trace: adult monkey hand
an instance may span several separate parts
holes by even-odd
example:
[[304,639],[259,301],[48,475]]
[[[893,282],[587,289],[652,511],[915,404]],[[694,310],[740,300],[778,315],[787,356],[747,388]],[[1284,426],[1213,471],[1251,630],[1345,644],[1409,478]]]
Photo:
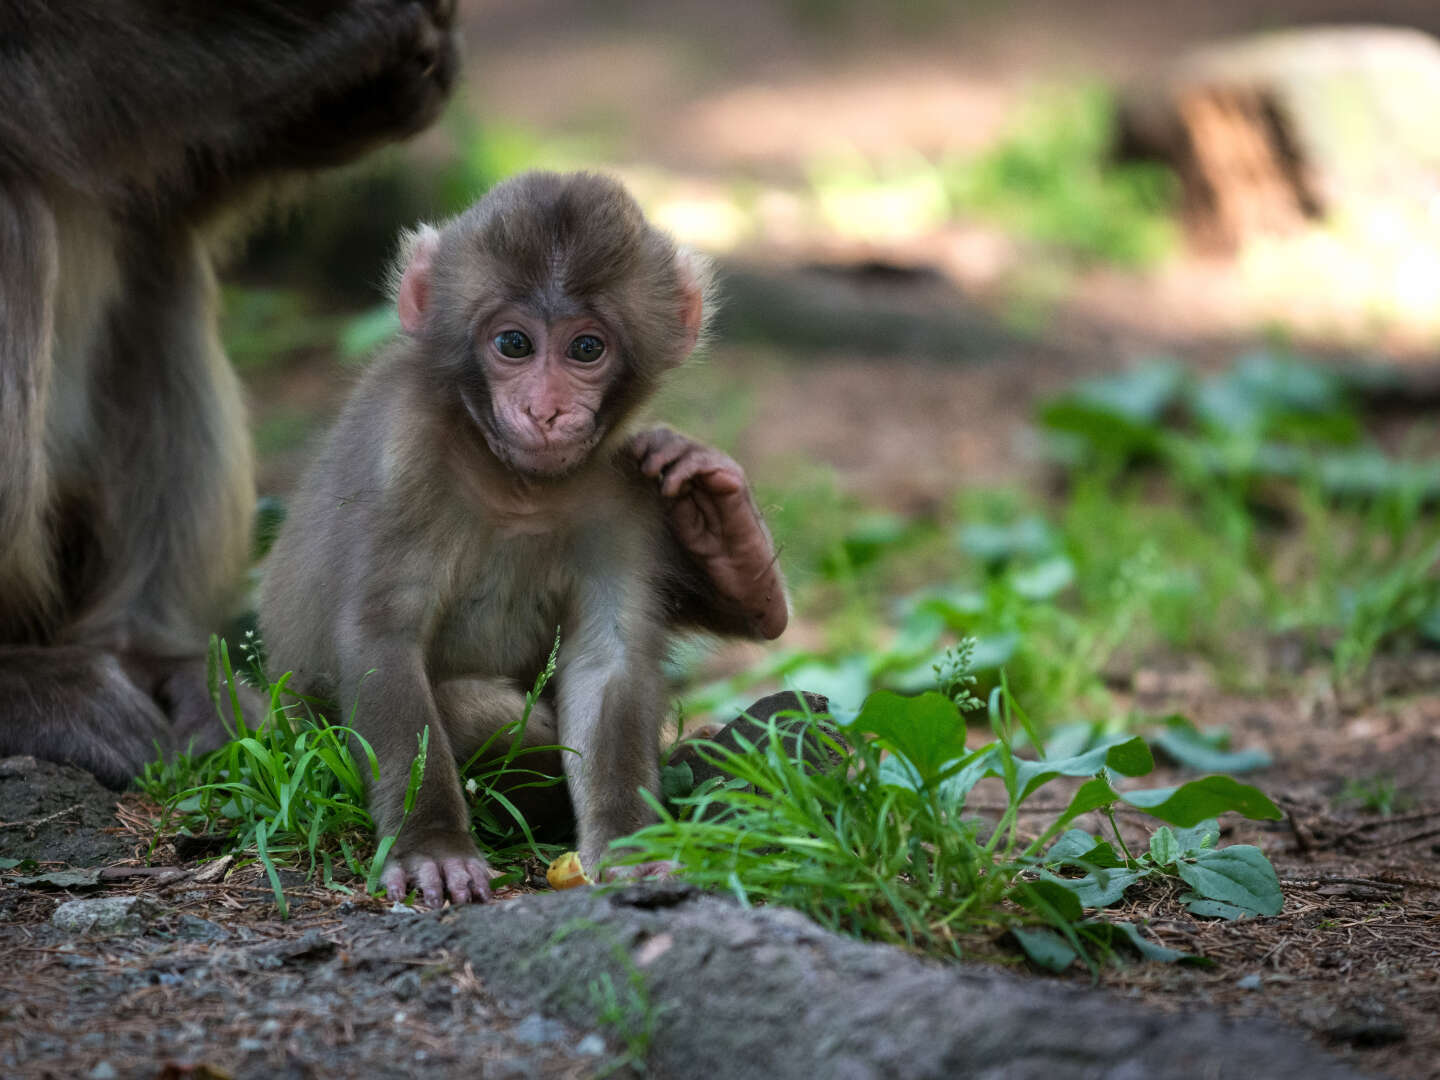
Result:
[[787,626],[789,610],[774,544],[760,514],[741,466],[725,453],[691,439],[667,427],[657,427],[634,435],[627,446],[645,476],[654,481],[666,504],[668,524],[676,540],[693,559],[719,593],[735,605],[747,625],[738,629],[773,641]]

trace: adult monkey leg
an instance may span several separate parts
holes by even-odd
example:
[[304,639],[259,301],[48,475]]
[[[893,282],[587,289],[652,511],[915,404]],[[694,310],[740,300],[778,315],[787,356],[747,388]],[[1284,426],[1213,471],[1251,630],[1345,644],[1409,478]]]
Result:
[[51,478],[43,452],[58,278],[57,229],[50,207],[34,188],[13,178],[0,185],[0,456],[7,464],[0,472],[0,753],[28,753],[81,765],[110,784],[123,784],[170,734],[166,718],[155,702],[134,683],[115,655],[91,647],[38,647],[25,642],[44,639],[62,617],[63,587],[49,526]]
[[207,237],[230,208],[246,205],[267,182],[302,169],[349,160],[371,145],[418,130],[434,117],[453,80],[456,65],[450,0],[305,0],[173,5],[131,0],[99,4],[6,0],[0,7],[6,61],[0,72],[0,324],[0,753],[29,752],[86,766],[111,783],[124,783],[161,746],[214,743],[220,733],[204,677],[204,641],[232,606],[246,557],[253,491],[237,386],[218,348]]

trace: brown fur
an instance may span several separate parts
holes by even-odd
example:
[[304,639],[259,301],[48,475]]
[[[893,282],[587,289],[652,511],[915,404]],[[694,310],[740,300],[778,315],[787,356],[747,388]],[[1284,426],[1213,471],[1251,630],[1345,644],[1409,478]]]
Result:
[[222,734],[204,686],[205,639],[234,608],[248,553],[254,493],[240,389],[219,347],[211,243],[230,210],[253,203],[258,190],[308,167],[349,159],[374,143],[417,130],[434,116],[454,75],[449,0],[424,5],[366,0],[249,0],[222,4],[0,0],[0,102],[0,490],[0,753],[30,753],[83,765],[113,785],[127,782],[160,745],[211,744]]
[[[625,446],[628,422],[665,373],[683,360],[703,328],[704,267],[646,222],[624,188],[601,176],[537,173],[508,181],[441,230],[411,236],[397,280],[403,319],[413,319],[412,333],[368,370],[303,485],[270,558],[261,597],[262,629],[274,671],[294,670],[296,689],[330,697],[376,750],[381,770],[369,800],[381,836],[400,830],[385,879],[392,896],[418,885],[429,903],[487,895],[489,882],[470,835],[457,768],[495,729],[521,716],[522,693],[542,667],[558,626],[562,640],[553,692],[530,719],[529,739],[571,747],[564,763],[587,867],[603,859],[610,843],[648,819],[639,789],[657,787],[658,731],[664,704],[660,665],[668,627],[688,620],[722,631],[756,632],[730,597],[722,597],[667,525],[667,507]],[[502,413],[525,414],[510,397],[538,392],[551,357],[539,351],[520,365],[494,359],[488,329],[513,311],[538,325],[594,325],[609,343],[603,382],[587,366],[553,362],[571,389],[563,413],[579,417],[573,438],[587,453],[549,473],[513,463]],[[402,829],[403,799],[419,733],[429,728],[429,759],[418,802]],[[743,523],[762,537],[767,571],[774,552],[753,508]]]

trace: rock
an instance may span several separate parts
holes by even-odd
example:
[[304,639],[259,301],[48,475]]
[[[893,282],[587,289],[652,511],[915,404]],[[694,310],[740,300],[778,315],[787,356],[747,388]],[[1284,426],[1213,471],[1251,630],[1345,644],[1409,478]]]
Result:
[[[616,987],[632,987],[645,1003],[649,1050],[644,1065],[653,1075],[812,1080],[814,1076],[912,1080],[969,1077],[1004,1080],[1134,1077],[1181,1080],[1198,1074],[1263,1076],[1270,1080],[1337,1080],[1358,1075],[1290,1031],[1261,1021],[1233,1021],[1197,1009],[1171,1016],[1087,987],[1018,977],[986,967],[936,963],[893,948],[842,938],[783,908],[752,909],[693,890],[681,898],[672,889],[665,904],[638,905],[641,885],[618,891],[580,890],[523,897],[504,905],[475,905],[456,910],[446,920],[415,920],[395,928],[394,936],[421,956],[446,948],[520,1003],[591,1031],[603,1023],[591,986],[607,977]],[[668,935],[669,947],[652,964],[637,966],[649,942]]]
[[4,759],[0,774],[0,821],[12,823],[12,827],[0,831],[0,856],[22,859],[27,858],[67,864],[74,867],[110,865],[132,856],[135,842],[131,836],[105,831],[115,826],[116,793],[103,787],[91,774],[73,766],[57,764],[23,756]]
[[[762,747],[767,737],[768,724],[777,714],[787,710],[803,711],[799,695],[793,691],[782,691],[758,700],[708,740],[687,740],[679,744],[670,758],[670,764],[688,764],[693,777],[693,790],[709,780],[729,776],[721,768],[701,758],[700,748],[708,742],[728,751],[742,750],[741,739],[756,747]],[[800,756],[818,769],[826,769],[840,760],[815,734],[817,727],[800,716],[777,721],[787,753]],[[825,696],[806,692],[803,696],[811,714],[828,714],[829,704]],[[823,722],[817,729],[832,738],[839,740],[838,731]]]
[[564,1024],[533,1011],[516,1023],[509,1033],[510,1037],[518,1042],[529,1045],[537,1045],[558,1043],[568,1038],[569,1033]]
[[60,905],[52,915],[52,924],[62,931],[93,936],[106,935],[128,935],[142,933],[148,925],[163,913],[163,908],[144,897],[123,896],[71,900]]

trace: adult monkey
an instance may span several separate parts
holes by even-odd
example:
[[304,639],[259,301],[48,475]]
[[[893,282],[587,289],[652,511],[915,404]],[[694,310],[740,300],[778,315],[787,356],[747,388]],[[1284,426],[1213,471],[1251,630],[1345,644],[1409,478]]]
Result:
[[214,274],[206,244],[229,218],[286,175],[351,160],[371,146],[419,131],[435,117],[457,74],[452,0],[70,0],[0,0],[0,404],[0,753],[30,753],[83,766],[117,787],[129,780],[160,745],[211,744],[220,733],[205,684],[204,641],[232,609],[246,561],[254,492],[240,393],[216,338]]

